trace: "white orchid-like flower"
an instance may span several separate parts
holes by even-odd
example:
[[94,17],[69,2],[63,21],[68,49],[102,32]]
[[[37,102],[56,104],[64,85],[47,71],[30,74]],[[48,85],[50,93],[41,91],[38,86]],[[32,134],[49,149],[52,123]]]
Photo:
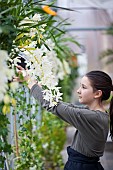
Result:
[[15,93],[17,91],[15,90],[19,88],[19,86],[18,82],[11,82],[10,85],[11,90]]
[[8,80],[11,80],[14,75],[15,75],[14,70],[8,67],[7,62],[10,58],[9,57],[7,51],[3,50],[0,50],[0,69],[1,67],[0,76],[0,102],[4,100],[6,101],[6,95],[5,95],[8,89]]
[[[26,65],[27,69],[29,66],[28,73],[32,79],[36,79],[38,78],[39,83],[41,83],[46,89],[42,92],[44,92],[44,99],[48,100],[50,102],[50,106],[56,105],[59,100],[61,100],[62,95],[59,90],[60,90],[60,87],[58,87],[57,88],[59,79],[61,79],[62,80],[66,74],[70,74],[71,72],[68,64],[65,60],[61,61],[57,56],[57,54],[55,50],[55,44],[51,39],[47,39],[45,42],[46,45],[47,43],[48,48],[43,44],[41,45],[40,43],[40,48],[37,47],[37,42],[32,40],[28,41],[31,43],[23,45],[23,48],[21,49],[22,53],[21,53],[26,60]],[[28,23],[32,22],[36,23],[42,20],[40,14],[36,14],[31,18],[26,18],[22,21],[21,21],[20,25],[25,24],[23,23]],[[30,32],[28,33],[31,37],[38,33],[38,31],[39,31],[41,35],[44,31],[45,26],[46,28],[46,24],[42,24],[38,29],[38,30],[35,28],[30,28]],[[16,65],[19,61],[19,57],[18,57],[14,59],[14,64]]]
[[35,164],[33,167],[29,167],[29,170],[36,170],[37,168]]
[[32,21],[41,21],[41,15],[39,14],[35,14],[32,19],[34,20]]
[[[50,50],[49,50],[43,45],[42,44],[41,48],[35,47],[35,49],[32,48],[33,47],[35,46],[33,42],[30,44],[31,50],[27,51],[27,45],[25,49],[23,47],[23,56],[25,56],[27,65],[25,66],[30,68],[27,71],[29,75],[30,75],[32,79],[37,79],[38,76],[38,79],[39,83],[43,86],[47,87],[47,89],[43,90],[44,94],[44,99],[45,99],[50,102],[50,106],[52,106],[56,105],[58,101],[62,99],[62,93],[60,93],[60,87],[57,87],[59,79],[63,79],[66,74],[70,74],[70,69],[68,63],[65,61],[61,62],[60,59],[57,58],[57,55],[54,49],[55,45],[52,41],[51,39],[50,39],[46,41],[46,42]],[[19,58],[17,58],[13,60],[15,60],[15,64],[17,62]]]

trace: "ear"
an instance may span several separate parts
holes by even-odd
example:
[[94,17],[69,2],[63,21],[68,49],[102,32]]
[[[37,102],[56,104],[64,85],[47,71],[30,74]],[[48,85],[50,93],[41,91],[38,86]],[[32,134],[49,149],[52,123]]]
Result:
[[101,90],[97,90],[95,93],[94,98],[97,99],[95,98],[100,98],[102,95],[102,91]]

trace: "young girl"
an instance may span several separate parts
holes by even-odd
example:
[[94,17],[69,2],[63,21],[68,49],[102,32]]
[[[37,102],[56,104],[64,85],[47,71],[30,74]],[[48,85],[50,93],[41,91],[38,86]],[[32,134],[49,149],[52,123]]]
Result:
[[[31,95],[33,95],[40,103],[44,108],[56,115],[60,118],[76,128],[77,130],[73,138],[73,140],[71,146],[67,147],[68,156],[68,160],[64,168],[64,170],[103,170],[103,168],[99,161],[99,159],[103,154],[108,134],[109,128],[109,116],[110,118],[110,129],[111,137],[113,137],[113,99],[112,101],[111,99],[109,115],[106,111],[102,103],[105,100],[109,99],[110,95],[110,94],[113,89],[112,81],[108,74],[104,72],[100,71],[92,71],[88,73],[81,79],[80,87],[77,91],[80,103],[85,105],[84,107],[62,102],[63,101],[58,102],[56,106],[52,107],[49,106],[49,102],[43,99],[43,95],[42,90],[40,86],[36,81],[30,81],[30,77],[28,76],[25,77],[25,80],[28,81],[28,86],[31,90]],[[19,66],[20,71],[24,69],[23,68]],[[18,77],[14,80],[19,81]]]

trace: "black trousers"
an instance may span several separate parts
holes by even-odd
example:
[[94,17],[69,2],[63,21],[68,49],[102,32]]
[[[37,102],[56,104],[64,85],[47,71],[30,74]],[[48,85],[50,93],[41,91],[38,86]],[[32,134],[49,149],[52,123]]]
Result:
[[68,159],[67,163],[65,165],[64,170],[104,170],[102,166],[99,161],[99,157],[88,157],[74,150],[69,146],[68,148],[67,146]]

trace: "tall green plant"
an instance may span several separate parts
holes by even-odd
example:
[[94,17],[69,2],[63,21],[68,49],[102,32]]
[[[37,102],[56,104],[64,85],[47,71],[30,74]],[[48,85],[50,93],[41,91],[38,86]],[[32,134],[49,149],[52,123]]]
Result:
[[9,145],[7,141],[7,137],[9,130],[8,132],[7,124],[9,124],[10,123],[7,117],[5,117],[7,116],[0,113],[0,154],[1,152],[0,157],[0,168],[4,169],[4,163],[6,159],[7,161],[8,157],[7,153],[11,154],[12,150],[11,145]]
[[[80,45],[71,38],[63,38],[66,32],[63,28],[68,24],[59,20],[43,11],[42,5],[46,5],[46,1],[41,0],[37,2],[30,0],[23,2],[23,0],[4,0],[0,2],[0,41],[1,39],[0,49],[8,51],[10,58],[15,58],[21,50],[23,45],[27,45],[34,40],[38,41],[37,42],[37,47],[39,47],[43,44],[49,49],[45,41],[50,38],[54,41],[56,45],[55,50],[59,59],[63,62],[65,60],[68,62],[74,53],[68,46],[64,45],[67,41],[73,41],[75,44]],[[36,115],[37,113],[31,114],[32,106],[31,104],[26,104],[26,99],[24,95],[23,96],[24,91],[14,93],[10,92],[10,82],[8,82],[9,89],[7,89],[7,93],[12,96],[17,100],[15,104],[12,105],[13,109],[15,130],[15,144],[13,148],[13,152],[15,155],[14,162],[16,169],[21,170],[25,169],[27,170],[35,166],[34,168],[38,168],[38,170],[42,170],[46,165],[51,169],[50,164],[46,163],[50,161],[53,169],[57,166],[61,167],[62,163],[61,159],[60,152],[63,146],[65,138],[64,129],[65,125],[58,119],[44,111],[41,126],[37,125],[37,129],[33,130],[33,126],[35,126]],[[7,118],[7,117],[3,112],[3,107],[6,106],[5,113],[7,113],[9,108],[8,104],[5,105],[4,100],[0,105],[0,140],[0,150],[2,153],[0,157],[0,168],[4,169],[4,164],[10,167],[8,158],[11,158],[6,155],[12,153],[12,146],[7,142],[8,130],[7,125],[10,123]],[[43,20],[36,23],[30,22],[22,23],[23,20],[28,17],[31,18],[35,13],[39,13],[43,16]],[[39,31],[35,36],[31,38],[28,34],[31,28],[35,28]],[[45,28],[45,32],[41,33],[40,30],[43,24],[48,24]],[[64,81],[66,86],[68,78],[69,78],[71,82],[70,76],[66,77]],[[56,127],[61,129],[58,135]],[[19,114],[20,109],[24,115]],[[39,104],[36,104],[35,107],[39,108]],[[52,2],[50,5],[55,7]],[[48,140],[48,145],[46,144],[46,140]],[[46,158],[45,154],[49,155]],[[61,135],[63,136],[61,141]],[[48,36],[43,36],[46,34]],[[16,118],[19,117],[19,120]],[[8,65],[10,64],[8,61]],[[64,84],[60,85],[63,86]],[[19,127],[19,129],[16,128]]]

